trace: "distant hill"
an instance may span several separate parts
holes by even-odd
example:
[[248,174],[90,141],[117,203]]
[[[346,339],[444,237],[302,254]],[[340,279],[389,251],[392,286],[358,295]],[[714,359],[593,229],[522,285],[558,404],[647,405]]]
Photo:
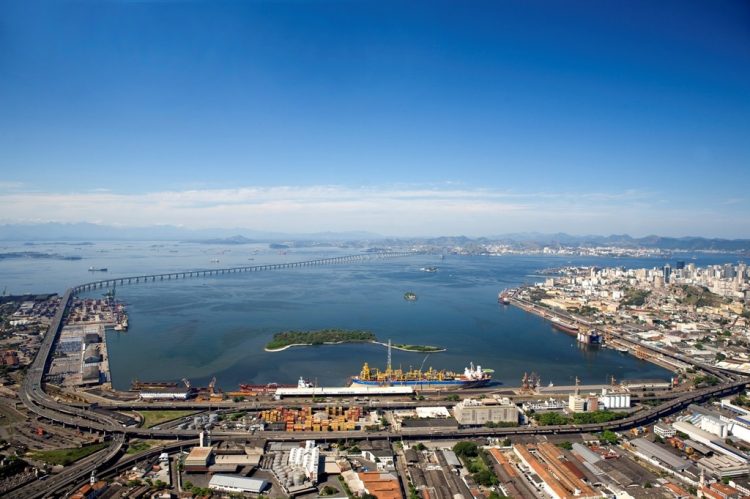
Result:
[[224,244],[244,244],[259,242],[312,240],[321,241],[337,241],[383,239],[380,235],[362,231],[342,232],[328,232],[301,234],[293,234],[237,228],[195,229],[166,225],[143,227],[122,227],[85,223],[45,223],[43,224],[12,224],[0,225],[0,240],[9,241],[58,241],[62,242],[77,241],[119,241],[129,240],[152,241],[185,241]]
[[666,237],[655,235],[635,238],[626,234],[598,235],[572,235],[565,233],[544,234],[535,232],[506,234],[484,237],[450,236],[410,238],[406,237],[390,238],[363,231],[306,233],[294,234],[237,228],[193,229],[168,225],[144,227],[120,227],[86,223],[67,224],[55,223],[39,224],[14,224],[0,225],[0,240],[28,242],[39,241],[124,241],[129,240],[152,241],[183,241],[213,244],[285,243],[294,242],[299,245],[305,242],[354,242],[380,245],[385,247],[409,244],[423,244],[435,247],[475,246],[494,243],[509,244],[519,248],[537,249],[547,246],[553,247],[614,246],[626,248],[642,248],[671,250],[702,251],[750,252],[750,239],[735,239],[707,238],[695,236],[683,237]]

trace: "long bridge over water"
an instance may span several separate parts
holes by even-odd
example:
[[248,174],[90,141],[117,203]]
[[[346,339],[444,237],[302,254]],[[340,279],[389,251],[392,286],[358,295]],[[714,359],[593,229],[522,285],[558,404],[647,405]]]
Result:
[[132,284],[199,277],[204,277],[247,272],[256,272],[304,267],[339,264],[380,259],[417,255],[421,253],[412,251],[410,252],[385,252],[350,255],[294,262],[212,269],[207,269],[135,276],[112,278],[81,284],[72,288],[74,295],[79,293],[96,289],[107,288],[119,285]]

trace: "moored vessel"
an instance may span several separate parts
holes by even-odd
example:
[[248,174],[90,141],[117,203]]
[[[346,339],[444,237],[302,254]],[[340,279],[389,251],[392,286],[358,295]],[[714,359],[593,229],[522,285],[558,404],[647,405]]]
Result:
[[140,381],[136,379],[131,382],[131,386],[130,391],[138,391],[146,389],[157,389],[176,388],[179,384],[175,382],[145,381]]
[[556,317],[553,317],[551,320],[552,327],[559,330],[570,334],[577,335],[580,329],[575,325],[564,322]]
[[366,362],[359,375],[352,377],[351,385],[382,386],[411,386],[418,390],[432,390],[466,388],[475,388],[485,386],[492,380],[492,370],[482,368],[479,364],[475,367],[472,362],[461,374],[448,370],[438,370],[430,368],[424,371],[417,369],[406,370],[386,368],[383,372],[376,368],[370,368]]
[[405,370],[392,368],[391,357],[391,343],[389,339],[388,346],[388,358],[386,368],[383,372],[376,368],[370,368],[365,362],[360,374],[351,378],[351,386],[410,386],[417,390],[432,390],[466,388],[475,388],[485,386],[492,380],[493,369],[483,369],[479,364],[475,367],[472,362],[462,373],[446,370],[436,370],[431,367],[424,371],[420,369],[413,369]]

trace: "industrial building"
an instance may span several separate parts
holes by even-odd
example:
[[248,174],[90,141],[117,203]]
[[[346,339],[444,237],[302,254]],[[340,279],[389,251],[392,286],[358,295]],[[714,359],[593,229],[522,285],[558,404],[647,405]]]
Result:
[[261,468],[268,469],[272,472],[276,479],[287,495],[296,495],[314,491],[319,477],[321,457],[320,450],[313,440],[308,440],[301,446],[297,443],[276,442],[270,445],[261,463]]
[[638,438],[629,442],[635,451],[635,454],[660,467],[670,471],[679,473],[683,472],[691,466],[690,462],[672,453],[664,447],[643,438]]
[[194,447],[185,459],[184,464],[184,470],[188,473],[203,473],[207,472],[212,459],[213,451],[212,447]]
[[658,423],[654,425],[654,434],[662,438],[670,438],[676,435],[676,431],[671,425],[663,423]]
[[153,389],[143,390],[139,392],[139,398],[146,400],[186,400],[193,397],[196,393],[194,388],[182,387],[167,387],[162,389]]
[[216,474],[212,476],[208,486],[210,489],[233,493],[249,493],[260,494],[267,488],[268,484],[265,480],[237,476]]
[[598,400],[600,408],[609,410],[618,409],[629,409],[631,405],[631,396],[629,392],[623,389],[611,389],[603,388],[599,397]]
[[394,454],[389,443],[386,441],[381,441],[364,441],[359,444],[361,451],[361,456],[367,460],[375,463],[378,471],[390,471],[395,469]]
[[315,440],[306,440],[304,447],[297,447],[291,450],[289,456],[289,463],[293,469],[299,469],[303,470],[307,478],[313,483],[317,483],[318,479],[318,475],[320,458],[320,449],[315,444]]
[[454,416],[460,425],[468,426],[483,425],[488,422],[495,423],[513,423],[517,424],[519,419],[519,412],[517,407],[509,399],[505,398],[500,400],[494,399],[485,399],[481,400],[471,399],[466,399],[458,403],[453,409]]
[[704,430],[686,421],[678,421],[672,424],[676,430],[686,434],[693,440],[727,456],[734,458],[744,463],[748,462],[747,456],[742,452],[737,449],[726,444],[723,439],[714,434]]
[[744,463],[734,458],[727,456],[715,454],[714,456],[701,458],[698,462],[698,466],[708,474],[713,476],[719,479],[723,479],[727,477],[745,476],[750,474],[750,468],[747,463]]
[[[519,444],[513,446],[514,452],[524,466],[541,479],[544,491],[554,499],[590,498],[601,497],[601,494],[596,492],[583,480],[581,471],[576,468],[573,462],[560,458],[561,451],[552,444],[542,443],[536,447]],[[532,453],[531,448],[537,452],[544,463]]]

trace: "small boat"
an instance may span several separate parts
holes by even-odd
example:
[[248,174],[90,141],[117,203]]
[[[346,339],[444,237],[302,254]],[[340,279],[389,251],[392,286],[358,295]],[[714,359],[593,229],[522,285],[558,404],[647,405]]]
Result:
[[433,266],[431,267],[422,267],[420,270],[424,272],[432,273],[437,272],[438,268]]
[[98,268],[92,266],[90,267],[89,267],[88,271],[93,272],[107,272],[108,270],[106,267]]

